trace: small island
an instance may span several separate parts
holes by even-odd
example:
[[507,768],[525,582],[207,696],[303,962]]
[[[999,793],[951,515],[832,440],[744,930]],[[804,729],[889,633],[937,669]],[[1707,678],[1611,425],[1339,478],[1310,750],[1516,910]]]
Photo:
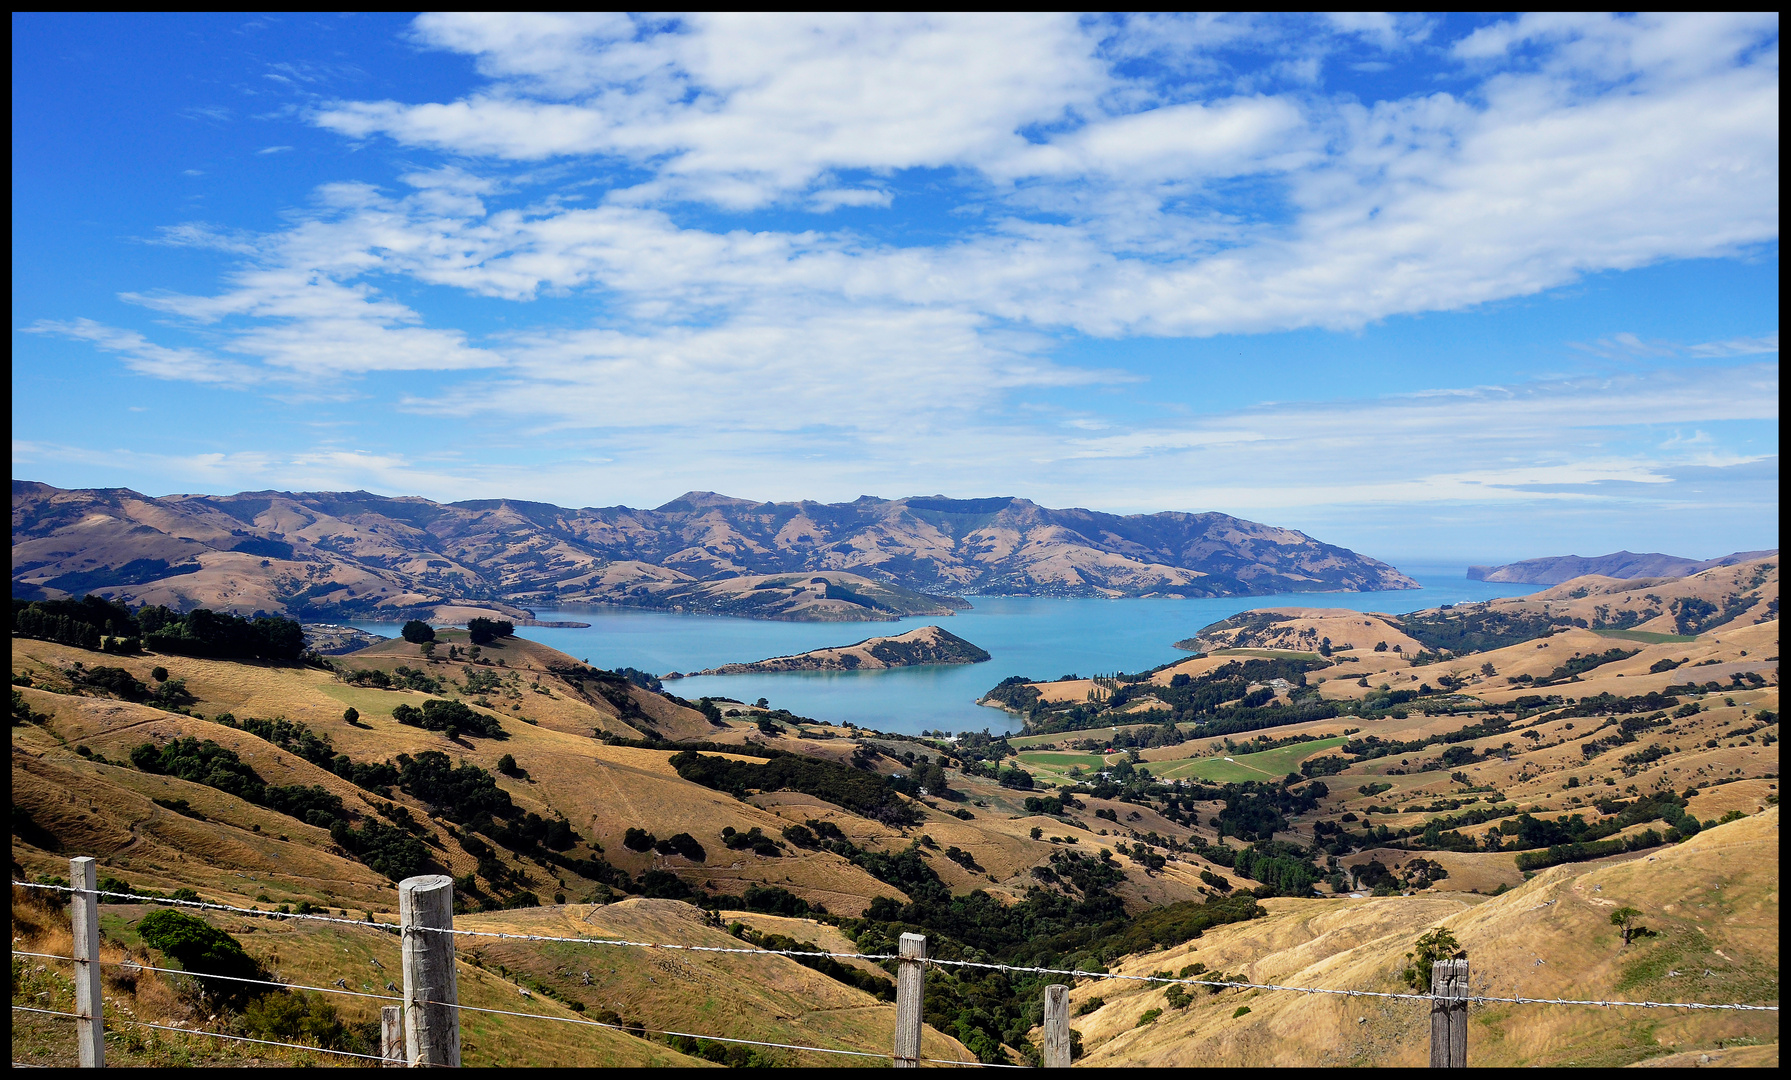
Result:
[[702,675],[723,675],[807,671],[855,671],[926,665],[979,663],[992,659],[987,651],[937,626],[929,625],[897,636],[875,637],[851,645],[818,649],[799,654],[771,658],[754,663],[729,664],[695,673]]

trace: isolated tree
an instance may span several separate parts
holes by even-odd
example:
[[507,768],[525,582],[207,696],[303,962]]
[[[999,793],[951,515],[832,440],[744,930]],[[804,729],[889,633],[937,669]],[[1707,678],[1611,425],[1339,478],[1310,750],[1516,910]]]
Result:
[[1466,953],[1450,931],[1441,927],[1434,927],[1415,942],[1415,951],[1406,953],[1408,965],[1402,974],[1404,981],[1415,991],[1423,992],[1429,989],[1432,976],[1432,966],[1436,961],[1454,958],[1464,958]]
[[346,708],[343,714],[344,721],[350,724],[356,723],[359,719],[360,714],[356,708],[351,706]]
[[401,636],[405,641],[415,644],[420,644],[435,640],[435,631],[428,623],[421,620],[410,620],[404,624],[401,630]]
[[921,771],[925,775],[917,776],[922,785],[935,795],[944,796],[948,790],[948,781],[945,769],[936,762],[924,767]]
[[1653,931],[1641,925],[1638,921],[1643,913],[1634,907],[1623,906],[1610,913],[1610,923],[1619,927],[1625,947],[1636,938],[1653,936]]

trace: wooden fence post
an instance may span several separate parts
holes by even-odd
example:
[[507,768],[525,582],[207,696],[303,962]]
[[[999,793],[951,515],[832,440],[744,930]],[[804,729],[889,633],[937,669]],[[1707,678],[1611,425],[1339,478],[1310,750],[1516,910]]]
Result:
[[453,879],[442,874],[407,878],[399,884],[399,909],[401,926],[406,1060],[412,1067],[460,1067],[461,1047],[458,1016],[454,942],[452,934],[438,932],[452,928]]
[[1469,964],[1466,959],[1439,960],[1433,963],[1430,1068],[1465,1068],[1467,1064],[1467,1007]]
[[923,1018],[924,960],[926,953],[926,936],[904,932],[900,937],[896,1005],[897,1009],[893,1059],[894,1067],[918,1067],[921,1054],[921,1038]]
[[405,1054],[405,1041],[402,1023],[402,1009],[397,1006],[387,1006],[381,1008],[381,1048],[382,1066],[387,1067],[404,1067],[406,1063]]
[[90,857],[77,857],[70,860],[71,907],[72,954],[75,962],[75,1010],[77,1014],[77,1046],[79,1067],[104,1068],[103,1000],[99,951],[100,935],[99,929],[96,860]]
[[1067,995],[1070,988],[1066,985],[1054,984],[1046,987],[1044,997],[1044,1036],[1043,1061],[1044,1067],[1067,1068],[1071,1066],[1072,1049]]

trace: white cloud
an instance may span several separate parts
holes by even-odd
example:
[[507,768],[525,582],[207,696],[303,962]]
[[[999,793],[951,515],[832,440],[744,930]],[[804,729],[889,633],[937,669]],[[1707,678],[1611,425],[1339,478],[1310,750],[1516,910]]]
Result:
[[[887,251],[791,234],[757,237],[775,281],[802,265],[852,266],[838,280],[904,302],[969,304],[1000,317],[1097,334],[1213,334],[1312,326],[1347,328],[1399,313],[1452,309],[1567,284],[1588,271],[1636,268],[1662,259],[1719,256],[1777,236],[1777,50],[1761,55],[1761,20],[1691,17],[1522,19],[1475,33],[1456,47],[1466,58],[1499,55],[1521,40],[1557,43],[1546,63],[1494,71],[1471,96],[1440,94],[1363,105],[1285,92],[1211,95],[1200,101],[1143,100],[1097,54],[1103,32],[1120,55],[1138,52],[1132,30],[1053,17],[703,17],[662,30],[613,18],[442,16],[418,20],[422,41],[475,55],[493,86],[455,103],[340,102],[315,117],[332,130],[502,159],[625,158],[652,178],[608,195],[612,206],[694,198],[740,209],[799,194],[811,210],[894,204],[899,187],[847,188],[830,183],[840,171],[954,167],[993,185],[1015,216],[930,247]],[[512,254],[497,222],[481,231],[482,271],[506,296],[602,283],[625,258],[556,242],[600,219],[573,212],[516,219]],[[1193,50],[1232,44],[1255,23],[1173,22]],[[1351,22],[1346,33],[1406,44],[1428,30],[1379,17]],[[1634,80],[1622,93],[1586,93],[1585,82],[1617,75]],[[1213,192],[1218,182],[1249,181],[1235,206]],[[544,272],[500,285],[496,267]],[[683,291],[702,289],[706,271],[695,265]],[[1257,212],[1280,198],[1285,217]]]
[[1632,332],[1618,332],[1591,342],[1570,343],[1573,349],[1606,359],[1628,360],[1691,357],[1701,359],[1726,359],[1736,357],[1774,354],[1779,351],[1778,334],[1755,337],[1740,337],[1717,341],[1686,345],[1662,339],[1645,340]]
[[859,207],[889,207],[894,199],[889,191],[864,188],[834,188],[815,192],[809,199],[810,207],[822,213],[844,206]]
[[443,469],[440,462],[421,461],[398,454],[326,447],[286,453],[267,451],[160,453],[121,447],[89,447],[15,439],[12,444],[14,462],[32,466],[52,464],[101,468],[109,477],[139,476],[150,482],[138,484],[150,495],[250,490],[276,487],[288,490],[381,490],[426,493],[443,500],[465,497],[459,493],[472,489],[484,494],[503,495],[501,473],[494,469],[489,482],[474,470]]
[[1454,44],[1453,54],[1466,60],[1485,62],[1502,60],[1528,47],[1535,51],[1535,63],[1542,69],[1583,78],[1609,79],[1636,76],[1677,79],[1709,73],[1728,65],[1735,56],[1764,48],[1776,52],[1777,12],[1643,12],[1631,15],[1563,12],[1529,13],[1481,28]]
[[[257,236],[197,223],[166,229],[157,240],[240,256],[215,295],[127,294],[206,344],[204,350],[163,347],[142,334],[83,322],[40,327],[95,343],[155,377],[277,386],[393,369],[464,372],[402,402],[432,416],[526,418],[621,465],[566,464],[562,476],[638,474],[676,484],[690,461],[759,484],[775,462],[785,496],[931,471],[941,488],[1025,490],[1054,501],[1150,504],[1149,485],[1168,483],[1184,505],[1518,497],[1543,485],[1554,499],[1586,498],[1597,484],[1653,485],[1698,444],[1635,435],[1633,427],[1776,419],[1776,365],[1679,383],[1641,362],[1634,380],[1459,390],[1388,401],[1276,406],[1173,425],[1147,419],[1128,426],[1015,408],[1018,391],[1109,386],[1122,377],[1049,363],[1059,336],[1191,336],[1357,326],[1392,315],[1463,308],[1667,259],[1729,255],[1778,236],[1777,25],[1741,16],[1518,17],[1456,42],[1462,89],[1362,104],[1320,88],[1325,58],[1433,54],[1430,22],[1378,16],[1310,24],[1312,41],[1266,17],[704,16],[674,22],[612,15],[439,15],[416,20],[417,41],[472,57],[487,82],[458,101],[334,101],[311,116],[324,129],[409,146],[396,189],[330,183],[278,230]],[[501,471],[434,472],[411,461],[329,456],[286,461],[284,476],[389,475],[394,491],[495,482]],[[1618,333],[1583,347],[1601,356],[1647,361],[1777,354],[1777,334],[1685,345]],[[479,337],[402,301],[407,281],[497,301],[516,330]],[[899,213],[922,202],[935,216],[912,238],[844,227],[864,215],[802,218],[850,207]],[[1267,40],[1273,75],[1240,75],[1220,54]],[[577,314],[548,323],[529,303],[572,297]]]
[[1410,14],[1398,15],[1386,12],[1357,12],[1330,12],[1324,16],[1338,32],[1356,37],[1381,49],[1390,51],[1427,39],[1432,29],[1429,18]]
[[636,333],[596,330],[517,335],[502,344],[510,363],[500,379],[467,384],[445,395],[407,401],[412,410],[460,416],[510,414],[557,428],[621,430],[644,428],[755,431],[834,430],[867,439],[902,430],[916,432],[975,422],[1014,388],[1085,385],[1119,377],[1057,367],[1031,356],[1027,340],[1005,343],[982,333],[977,321],[961,313],[902,309],[839,309],[765,312],[706,328],[648,328]]
[[317,124],[358,138],[382,133],[405,144],[522,161],[569,155],[609,155],[655,164],[659,177],[643,197],[692,196],[729,206],[752,207],[805,187],[834,170],[945,167],[1010,155],[1027,145],[1019,128],[1064,121],[1070,108],[1090,104],[1112,82],[1074,17],[1059,15],[709,15],[685,19],[677,31],[639,35],[623,20],[436,15],[417,21],[417,34],[429,44],[477,55],[482,71],[498,80],[491,89],[453,103],[337,102],[316,113]]
[[1691,372],[1652,372],[1609,378],[1583,378],[1433,392],[1377,399],[1266,406],[1117,434],[1063,439],[1045,454],[1048,472],[1071,491],[1105,488],[1106,505],[1203,508],[1285,515],[1318,507],[1373,503],[1431,510],[1442,503],[1583,503],[1690,498],[1674,477],[1688,467],[1731,469],[1768,458],[1727,449],[1718,439],[1651,436],[1662,427],[1778,420],[1778,365]]
[[120,355],[130,370],[154,378],[245,387],[265,382],[266,374],[244,364],[217,358],[199,350],[164,347],[152,342],[136,331],[111,327],[84,318],[65,322],[41,320],[28,328],[31,333],[60,336],[85,341],[104,351]]
[[260,155],[270,155],[288,152],[294,149],[291,145],[278,145],[276,146],[269,146],[256,151]]
[[1775,333],[1760,337],[1742,337],[1691,345],[1686,351],[1692,355],[1707,358],[1722,358],[1740,356],[1775,354],[1779,352],[1779,336]]
[[[551,393],[524,381],[486,386],[461,398],[411,403],[456,418],[475,420],[514,410],[530,417],[530,438],[517,441],[496,427],[475,461],[332,444],[276,452],[159,454],[14,443],[15,461],[77,461],[217,490],[268,487],[338,490],[360,487],[441,498],[504,496],[562,503],[652,505],[688,488],[705,487],[753,498],[846,500],[862,493],[896,495],[925,490],[1021,494],[1049,505],[1090,505],[1113,509],[1214,509],[1283,521],[1346,506],[1396,506],[1405,515],[1435,515],[1446,504],[1664,507],[1695,503],[1687,478],[1772,471],[1777,457],[1734,452],[1705,435],[1707,424],[1777,418],[1777,365],[1694,374],[1657,372],[1606,379],[1571,379],[1351,401],[1264,406],[1115,434],[1047,429],[951,401],[916,417],[898,371],[878,374],[875,355],[845,359],[835,382],[806,388],[775,381],[756,386],[708,341],[651,342],[582,338],[521,344],[557,381]],[[590,438],[568,429],[594,413],[615,419]],[[523,465],[508,460],[518,448],[547,442],[554,450]],[[768,331],[755,363],[779,354],[790,340]],[[867,424],[861,416],[887,400],[890,418]]]

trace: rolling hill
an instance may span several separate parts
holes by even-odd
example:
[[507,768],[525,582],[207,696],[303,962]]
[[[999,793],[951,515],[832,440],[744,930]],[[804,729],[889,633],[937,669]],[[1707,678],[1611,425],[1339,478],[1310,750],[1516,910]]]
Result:
[[[1292,609],[1233,623],[1208,653],[1140,674],[1058,683],[1002,682],[999,699],[1026,718],[1026,737],[909,738],[851,729],[733,702],[688,702],[531,642],[441,630],[429,647],[389,640],[318,666],[97,651],[14,637],[13,874],[53,880],[74,852],[96,855],[104,875],[147,894],[186,889],[235,906],[306,904],[391,920],[394,878],[416,867],[453,873],[465,928],[554,933],[577,927],[649,940],[794,941],[879,953],[905,928],[924,930],[940,956],[1143,974],[1190,967],[1309,985],[1392,990],[1415,936],[1442,923],[1467,947],[1480,986],[1502,993],[1776,1003],[1779,664],[1776,560],[1758,560],[1660,583],[1578,578],[1537,596],[1390,617]],[[533,987],[532,1009],[604,1009],[664,1027],[697,1007],[710,1034],[883,1051],[888,1010],[855,979],[884,977],[861,965],[832,975],[767,957],[759,967],[584,959],[497,942],[467,948],[463,986],[486,1002]],[[1180,1008],[1159,989],[1083,981],[1074,991],[1088,1064],[1407,1064],[1422,1044],[1422,1009],[1260,992],[1205,994]],[[1686,1054],[1776,1063],[1776,1026],[1744,1014],[1655,1015],[1495,1007],[1475,1014],[1470,1059],[1485,1064],[1677,1062]],[[1028,1061],[1045,976],[937,971],[927,977],[932,1046],[992,1063]],[[314,986],[361,945],[304,928],[254,933],[238,919],[249,947]],[[562,1063],[567,1049],[512,1025],[483,1027],[474,1039],[491,1062]],[[680,1043],[592,1038],[576,1051],[585,1062],[682,1064]],[[205,1022],[176,992],[148,981],[133,1000],[148,1014]],[[1622,946],[1607,921],[1612,905],[1635,906],[1658,936]],[[109,947],[140,949],[130,929],[147,905],[108,907]],[[64,993],[49,969],[15,985],[15,993]],[[53,1043],[21,1023],[15,1054]],[[57,931],[26,928],[15,896],[15,939]]]
[[[1433,925],[1449,929],[1467,951],[1475,993],[1547,998],[1777,1002],[1778,971],[1778,808],[1717,828],[1657,855],[1623,862],[1557,867],[1492,900],[1406,897],[1330,902],[1268,900],[1269,918],[1211,932],[1191,946],[1131,957],[1116,971],[1139,976],[1201,962],[1211,971],[1291,985],[1408,992],[1397,976],[1415,939]],[[1156,986],[1090,981],[1072,991],[1072,1012],[1100,1002],[1078,1021],[1090,1066],[1184,1067],[1221,1061],[1236,1066],[1423,1067],[1427,1062],[1429,1016],[1422,1003],[1195,988],[1193,1003],[1177,1010]],[[1470,1012],[1469,1065],[1478,1067],[1609,1066],[1635,1063],[1777,1065],[1777,1015],[1488,1004]],[[1607,916],[1619,906],[1636,906],[1655,935],[1626,946]],[[1139,1023],[1152,1007],[1161,1018]]]
[[1587,575],[1529,595],[1447,607],[1400,616],[1329,609],[1276,608],[1247,611],[1204,627],[1194,637],[1175,643],[1185,649],[1261,648],[1315,652],[1326,642],[1337,649],[1385,647],[1411,656],[1429,649],[1471,653],[1575,628],[1642,641],[1689,636],[1733,624],[1752,624],[1778,618],[1778,563],[1777,556],[1708,568],[1683,577],[1634,579]]
[[15,479],[13,486],[13,587],[15,596],[38,598],[98,593],[132,603],[291,614],[310,620],[428,615],[454,607],[596,603],[786,619],[890,619],[905,615],[943,615],[962,608],[961,593],[1079,596],[1224,596],[1288,592],[1414,588],[1416,582],[1383,563],[1287,530],[1217,514],[1108,515],[1084,510],[1054,510],[1020,499],[862,498],[847,504],[757,503],[694,491],[651,511],[620,507],[572,509],[508,499],[447,504],[366,494],[262,492],[153,498],[124,489],[65,490]]

